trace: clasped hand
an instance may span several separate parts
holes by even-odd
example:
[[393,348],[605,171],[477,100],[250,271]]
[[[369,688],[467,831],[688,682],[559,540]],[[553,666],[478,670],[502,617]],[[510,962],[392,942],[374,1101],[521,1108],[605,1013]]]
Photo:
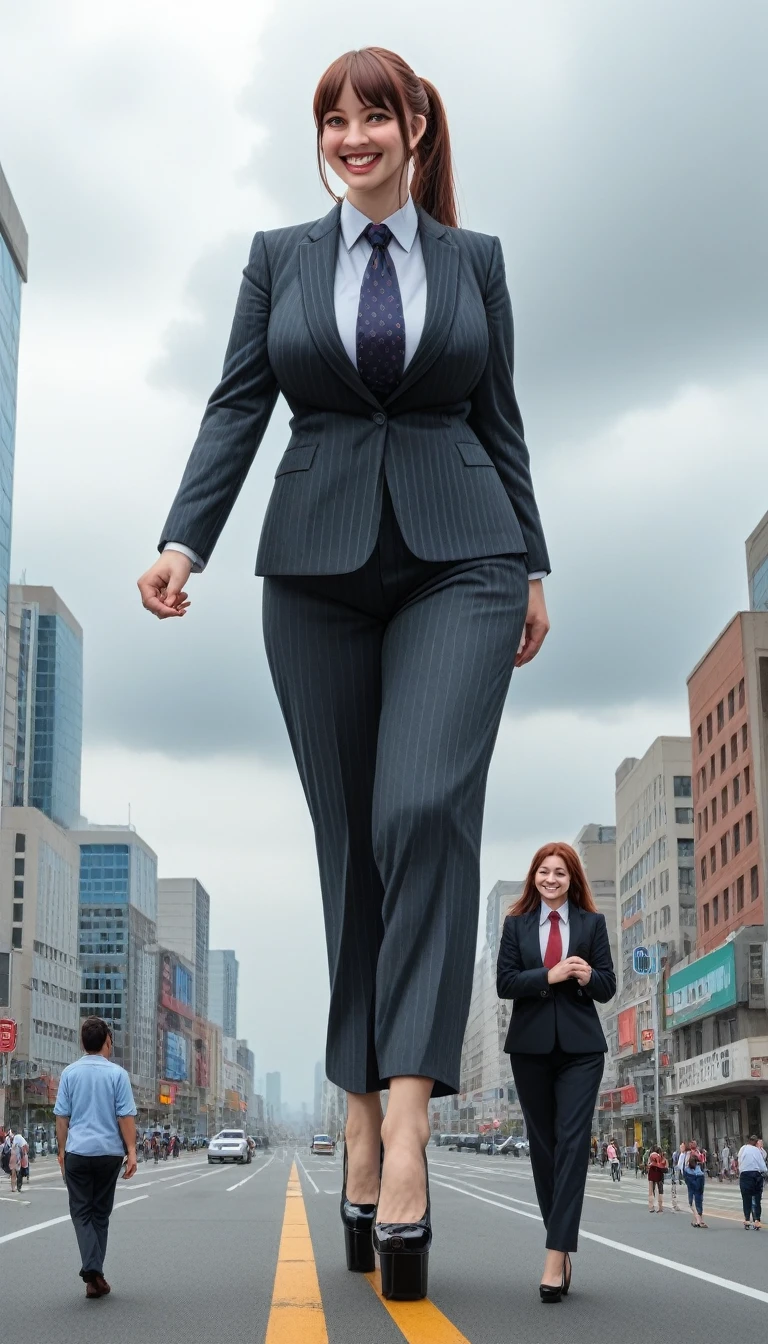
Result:
[[586,986],[592,976],[592,968],[586,961],[577,956],[571,956],[562,960],[548,971],[548,982],[552,984],[561,983],[570,978],[575,978],[582,987]]

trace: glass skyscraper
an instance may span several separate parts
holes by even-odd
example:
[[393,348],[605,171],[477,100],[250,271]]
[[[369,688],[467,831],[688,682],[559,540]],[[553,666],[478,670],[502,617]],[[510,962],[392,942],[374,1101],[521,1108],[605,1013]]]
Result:
[[27,277],[28,240],[26,230],[0,166],[0,640],[0,701],[5,678],[5,650],[7,599],[10,570],[13,474],[14,464],[18,361],[20,328],[21,286]]
[[208,1015],[210,1020],[221,1027],[224,1036],[237,1037],[237,1002],[239,965],[234,950],[211,950],[208,954]]
[[52,588],[12,585],[8,588],[6,697],[4,723],[4,765],[3,802],[7,805],[36,807],[60,826],[71,830],[79,823],[82,742],[83,640],[81,627]]

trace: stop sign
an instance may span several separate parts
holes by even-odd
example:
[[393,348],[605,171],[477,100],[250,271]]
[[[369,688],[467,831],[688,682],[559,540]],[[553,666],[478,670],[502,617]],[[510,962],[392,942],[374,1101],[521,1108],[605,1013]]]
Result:
[[15,1020],[7,1018],[0,1018],[0,1053],[10,1053],[15,1050],[17,1039],[17,1025]]

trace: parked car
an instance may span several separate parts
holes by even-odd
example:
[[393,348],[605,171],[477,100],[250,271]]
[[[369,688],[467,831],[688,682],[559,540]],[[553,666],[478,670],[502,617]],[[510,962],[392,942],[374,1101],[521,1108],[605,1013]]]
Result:
[[314,1155],[335,1155],[335,1143],[328,1135],[322,1134],[317,1134],[313,1136],[310,1148],[310,1153]]
[[510,1136],[501,1145],[499,1150],[501,1154],[505,1156],[512,1155],[518,1157],[525,1156],[529,1156],[529,1142]]
[[244,1130],[240,1129],[228,1129],[222,1131],[211,1139],[208,1146],[208,1163],[231,1161],[247,1165],[252,1159],[252,1150]]

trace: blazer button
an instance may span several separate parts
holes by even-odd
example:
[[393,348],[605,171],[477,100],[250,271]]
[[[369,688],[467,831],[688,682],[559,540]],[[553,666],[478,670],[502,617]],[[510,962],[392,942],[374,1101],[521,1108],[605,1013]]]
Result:
[[379,411],[374,413],[372,418],[377,425],[383,425],[387,422],[387,417],[385,413]]
[[543,988],[540,992],[540,996],[543,997],[547,997],[548,995],[548,991],[544,989]]
[[583,991],[580,987],[577,992],[579,997],[583,997]]

